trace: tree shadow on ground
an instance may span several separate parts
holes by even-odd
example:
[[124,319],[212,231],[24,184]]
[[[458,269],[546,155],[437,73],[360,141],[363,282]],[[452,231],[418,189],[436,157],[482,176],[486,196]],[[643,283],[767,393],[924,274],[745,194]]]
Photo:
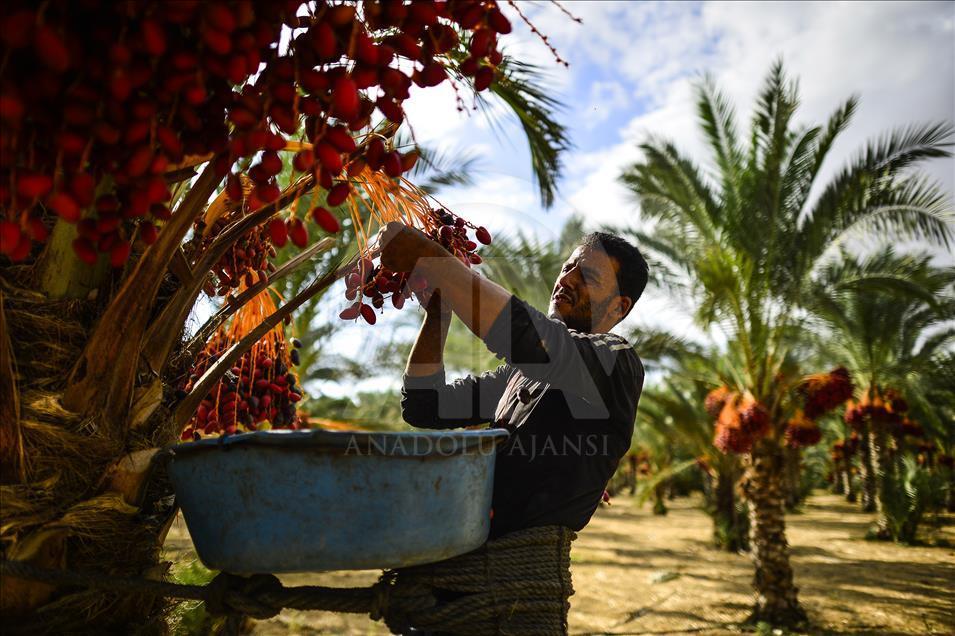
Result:
[[[955,585],[955,566],[943,563],[912,563],[901,561],[841,560],[834,563],[804,562],[796,564],[796,577],[805,598],[810,598],[820,590],[825,590],[825,597],[839,597],[850,607],[875,604],[890,612],[918,612],[921,616],[943,625],[955,626],[955,594],[951,591]],[[932,604],[921,602],[931,600]],[[824,550],[817,551],[824,554]]]
[[[682,556],[680,552],[663,549],[652,549],[646,550],[622,548],[586,546],[572,550],[572,562],[575,564],[619,566],[632,566],[657,567],[656,563],[661,560],[667,560],[675,562],[679,562]],[[598,553],[613,553],[615,557],[607,558]],[[587,555],[597,553],[594,558]]]
[[866,521],[859,520],[847,521],[812,518],[804,519],[787,517],[786,522],[788,528],[799,530],[805,529],[820,530],[830,530],[845,533],[849,539],[864,539],[865,529],[868,524],[874,524],[876,520]]

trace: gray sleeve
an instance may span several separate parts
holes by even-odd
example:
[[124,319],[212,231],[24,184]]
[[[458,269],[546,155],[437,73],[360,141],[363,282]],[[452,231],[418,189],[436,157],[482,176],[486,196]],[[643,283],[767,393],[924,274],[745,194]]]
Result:
[[401,397],[402,418],[410,425],[421,428],[438,429],[450,429],[490,422],[513,370],[510,366],[503,364],[496,369],[477,376],[470,376],[447,383],[444,370],[429,376],[404,376]]

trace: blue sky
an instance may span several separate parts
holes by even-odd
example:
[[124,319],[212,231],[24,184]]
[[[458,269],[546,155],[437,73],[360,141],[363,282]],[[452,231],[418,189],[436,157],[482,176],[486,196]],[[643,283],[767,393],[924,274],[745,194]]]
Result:
[[[571,65],[566,69],[555,64],[549,51],[505,5],[516,28],[506,41],[505,51],[549,69],[549,86],[567,106],[561,117],[570,130],[575,149],[566,156],[559,197],[551,210],[542,210],[530,175],[529,158],[520,128],[502,111],[502,134],[497,134],[479,113],[459,114],[448,85],[415,93],[405,106],[418,141],[439,149],[463,149],[479,157],[475,185],[446,190],[438,196],[450,209],[499,233],[521,229],[547,239],[556,236],[568,215],[582,213],[593,225],[609,222],[640,224],[639,210],[616,180],[622,168],[640,157],[635,146],[649,134],[667,137],[703,164],[707,158],[696,127],[692,83],[708,72],[737,106],[740,127],[747,125],[752,101],[773,60],[782,56],[792,76],[799,79],[803,103],[796,122],[821,123],[851,93],[862,97],[854,122],[833,149],[821,179],[831,175],[868,140],[894,127],[910,123],[955,119],[955,2],[750,3],[563,2],[584,24],[571,21],[548,2],[520,2],[521,8]],[[692,330],[688,311],[673,300],[649,294],[641,300],[628,324],[667,324],[672,328]],[[353,354],[359,346],[366,352],[391,333],[389,317],[373,328],[356,324],[337,343],[343,353]],[[951,193],[955,188],[955,161],[938,159],[927,170]],[[336,396],[354,388],[326,385],[321,389]],[[386,386],[399,378],[368,382],[367,388]],[[939,261],[955,262],[951,255],[938,252]]]
[[[741,126],[748,121],[748,107],[773,60],[781,56],[800,83],[804,100],[800,120],[805,123],[822,121],[849,94],[860,94],[863,102],[853,125],[833,152],[830,171],[865,141],[888,128],[912,121],[954,118],[955,3],[705,3],[569,2],[564,5],[584,20],[583,25],[572,22],[547,3],[520,4],[572,65],[566,70],[553,63],[550,53],[521,24],[507,42],[507,50],[549,69],[555,94],[568,106],[563,116],[576,147],[566,158],[560,198],[552,210],[545,213],[535,201],[526,149],[519,129],[508,119],[505,138],[492,132],[479,114],[461,117],[454,111],[450,89],[421,91],[409,104],[410,120],[420,141],[477,152],[482,159],[476,186],[445,193],[442,198],[475,217],[489,216],[503,230],[517,224],[542,230],[555,229],[556,221],[576,210],[596,222],[633,216],[637,209],[623,200],[613,182],[620,168],[638,157],[635,144],[650,134],[671,138],[692,154],[700,156],[704,148],[696,131],[691,84],[708,72],[739,107]],[[954,164],[940,161],[931,170],[952,190]]]

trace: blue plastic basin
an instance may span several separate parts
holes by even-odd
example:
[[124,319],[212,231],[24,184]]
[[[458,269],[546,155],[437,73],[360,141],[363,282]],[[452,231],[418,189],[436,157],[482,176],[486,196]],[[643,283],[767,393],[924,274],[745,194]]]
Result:
[[390,568],[438,561],[478,548],[488,537],[496,444],[507,437],[507,431],[494,429],[474,431],[373,433],[312,430],[254,432],[176,445],[170,449],[169,473],[190,534],[201,561],[210,568],[244,574]]

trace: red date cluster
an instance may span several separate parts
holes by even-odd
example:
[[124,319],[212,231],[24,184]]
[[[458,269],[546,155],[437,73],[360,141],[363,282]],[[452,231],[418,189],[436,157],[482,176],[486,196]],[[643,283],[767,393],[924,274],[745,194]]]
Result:
[[815,419],[834,409],[852,397],[854,389],[849,372],[843,367],[839,367],[827,373],[810,376],[798,387],[798,391],[803,398],[805,415],[811,419]]
[[[355,301],[339,314],[342,320],[354,320],[361,316],[370,325],[377,323],[376,310],[383,308],[386,298],[390,298],[393,307],[400,310],[413,293],[422,291],[428,287],[428,282],[420,274],[393,272],[365,257],[346,276],[346,300]],[[426,234],[469,267],[483,261],[476,252],[479,244],[490,244],[493,238],[485,227],[474,227],[462,218],[442,209],[432,209],[424,220]],[[474,229],[476,242],[468,237],[468,228]]]
[[884,398],[889,408],[892,412],[901,414],[906,413],[909,409],[908,403],[897,390],[889,388],[884,393]]
[[[260,2],[112,2],[95,0],[41,3],[10,1],[0,11],[5,62],[0,78],[3,134],[0,187],[3,244],[0,250],[14,260],[26,259],[34,242],[44,242],[47,234],[40,228],[56,216],[79,227],[74,249],[82,260],[94,263],[99,252],[109,252],[112,265],[121,265],[128,255],[132,229],[139,223],[139,235],[147,245],[156,239],[157,224],[169,219],[167,173],[187,155],[206,155],[227,150],[229,133],[224,114],[233,99],[232,84],[244,83],[270,55],[288,5]],[[226,72],[226,60],[242,59],[242,72]]]
[[753,399],[744,400],[739,408],[739,425],[742,431],[747,435],[755,439],[764,435],[769,431],[770,423],[770,418],[768,410],[765,406]]
[[922,438],[925,434],[923,427],[917,422],[906,415],[909,409],[908,403],[898,391],[890,388],[883,392],[875,391],[871,397],[867,395],[858,403],[850,403],[847,407],[843,420],[856,431],[863,432],[868,428],[873,428],[889,434],[901,441],[907,438]]
[[840,439],[833,443],[830,454],[833,461],[837,463],[843,461],[849,460],[858,452],[860,444],[859,434],[853,431],[848,438]]
[[[425,233],[469,267],[474,264],[480,264],[483,259],[475,252],[479,244],[489,245],[492,241],[491,236],[486,228],[473,226],[464,219],[444,209],[433,209],[430,214],[425,220]],[[477,242],[471,240],[468,236],[468,228],[473,228]]]
[[[494,1],[452,0],[447,2],[419,1],[411,3],[366,1],[355,3],[318,3],[311,15],[286,21],[294,33],[288,54],[274,58],[263,70],[254,85],[245,85],[228,110],[228,119],[236,129],[229,149],[234,157],[249,157],[263,151],[248,173],[256,185],[252,200],[266,204],[277,199],[280,191],[275,179],[282,167],[278,154],[282,144],[271,136],[268,123],[287,135],[297,134],[304,121],[304,136],[312,145],[297,152],[292,164],[298,172],[312,172],[325,191],[328,207],[340,206],[352,191],[346,176],[359,173],[366,166],[395,178],[412,168],[418,156],[414,153],[398,153],[377,137],[359,149],[351,134],[368,127],[376,110],[392,123],[401,124],[404,119],[403,102],[409,98],[412,83],[424,88],[436,86],[450,77],[449,72],[472,78],[475,90],[485,90],[493,80],[496,67],[503,59],[497,48],[497,35],[510,32],[511,26]],[[470,55],[461,64],[453,61],[464,55],[461,34],[470,35],[466,49]],[[291,238],[301,237],[304,226],[296,223]]]
[[875,395],[871,399],[867,396],[857,403],[850,402],[845,410],[844,421],[857,432],[864,432],[867,426],[883,427],[887,430],[893,430],[901,424],[902,418],[901,413],[894,410],[892,402],[884,400],[881,396]]
[[743,454],[749,452],[752,448],[753,440],[749,437],[737,426],[717,426],[714,438],[714,446],[719,450],[725,454],[733,453],[738,454]]
[[[410,169],[417,155],[389,150],[384,141],[357,146],[352,134],[369,126],[375,111],[399,125],[412,83],[427,88],[457,77],[479,91],[489,87],[502,60],[497,38],[512,28],[494,0],[335,1],[269,0],[83,0],[39,3],[9,0],[0,7],[0,42],[3,48],[0,81],[0,252],[15,262],[28,258],[34,245],[48,239],[50,223],[58,218],[78,226],[74,249],[82,260],[93,263],[105,251],[115,267],[125,262],[134,230],[147,245],[156,239],[158,226],[170,217],[168,184],[183,158],[213,156],[216,173],[222,179],[237,165],[253,180],[252,205],[275,202],[282,193],[276,179],[283,166],[278,153],[287,146],[287,136],[300,135],[312,145],[293,158],[297,171],[314,173],[330,208],[342,204],[351,192],[345,169],[369,167],[395,177]],[[308,239],[303,226],[297,224],[288,231],[296,245]],[[278,47],[284,29],[292,29],[288,50]]]
[[797,411],[797,414],[787,422],[784,436],[787,446],[796,449],[812,446],[818,443],[822,437],[822,432],[818,425],[810,418],[800,411]]
[[734,393],[727,387],[721,386],[710,391],[707,395],[704,401],[704,407],[708,414],[714,419],[719,417],[722,410],[726,403]]
[[[270,262],[270,258],[276,255],[267,227],[263,225],[253,228],[234,244],[212,268],[216,280],[207,282],[202,290],[209,296],[226,296],[233,290],[241,286],[250,287],[259,282],[267,282],[270,274],[276,267]],[[204,247],[211,243],[219,232],[234,221],[236,217],[223,215],[214,221],[211,229],[207,232],[206,223],[200,219],[195,226],[196,234],[202,237],[199,241],[199,245]]]
[[749,452],[756,441],[767,434],[770,428],[770,417],[768,409],[762,404],[749,395],[741,395],[725,387],[719,387],[708,394],[705,401],[705,407],[710,414],[716,412],[717,421],[714,433],[714,444],[722,453],[735,453],[739,454]]
[[[200,439],[203,435],[232,434],[237,432],[269,428],[299,429],[300,421],[296,411],[296,403],[302,399],[303,392],[290,368],[291,364],[297,364],[301,343],[295,339],[290,340],[294,348],[289,351],[282,339],[259,343],[243,355],[203,399],[196,413],[181,434],[181,440]],[[195,365],[183,389],[186,393],[191,391],[194,384],[231,344],[220,334],[211,340]]]
[[907,417],[903,417],[898,427],[893,432],[896,437],[902,438],[906,437],[919,438],[924,437],[925,433],[924,428],[917,422]]

